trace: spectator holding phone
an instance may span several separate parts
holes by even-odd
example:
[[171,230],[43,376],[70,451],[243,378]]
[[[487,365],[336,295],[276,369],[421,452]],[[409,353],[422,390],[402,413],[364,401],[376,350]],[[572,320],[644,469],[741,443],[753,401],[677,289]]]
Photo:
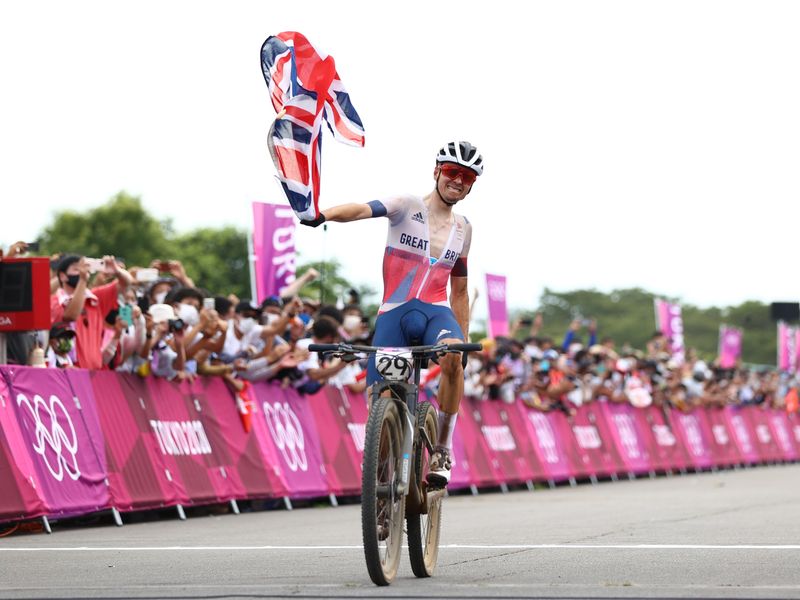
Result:
[[[118,265],[113,256],[104,256],[101,262],[97,259],[88,260],[84,257],[76,255],[66,255],[58,262],[57,273],[60,288],[51,297],[51,322],[64,321],[70,323],[76,334],[77,367],[91,369],[99,369],[103,368],[102,347],[105,326],[104,317],[113,309],[117,307],[117,297],[124,292],[132,282],[130,274]],[[90,290],[89,281],[93,271],[103,269],[116,276],[116,280],[103,286]]]
[[181,262],[177,260],[166,260],[156,259],[151,262],[150,267],[156,269],[160,272],[167,273],[179,283],[182,287],[194,288],[196,283],[187,275]]
[[167,379],[180,381],[194,376],[184,370],[186,358],[183,342],[184,333],[183,324],[176,316],[173,307],[167,304],[158,304],[150,307],[149,312],[151,318],[148,324],[147,341],[142,350],[141,356],[150,358],[151,371],[153,375]]

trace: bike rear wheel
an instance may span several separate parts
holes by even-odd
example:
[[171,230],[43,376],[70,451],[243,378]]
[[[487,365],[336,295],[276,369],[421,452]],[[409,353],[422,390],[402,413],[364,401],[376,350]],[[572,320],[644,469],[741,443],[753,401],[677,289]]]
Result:
[[[418,433],[414,448],[414,483],[421,499],[427,495],[427,514],[421,514],[419,510],[407,510],[406,515],[409,555],[413,573],[418,577],[431,577],[437,564],[441,524],[441,517],[443,490],[432,494],[427,493],[427,484],[426,480],[431,452],[422,435]],[[419,405],[417,413],[417,431],[423,430],[430,444],[436,444],[438,437],[438,421],[437,412],[430,402],[424,402]]]
[[397,574],[402,546],[405,495],[399,494],[397,488],[402,462],[402,447],[403,429],[398,407],[392,398],[377,398],[373,400],[366,429],[362,473],[362,501],[361,506],[363,543],[368,572],[375,585],[389,585]]

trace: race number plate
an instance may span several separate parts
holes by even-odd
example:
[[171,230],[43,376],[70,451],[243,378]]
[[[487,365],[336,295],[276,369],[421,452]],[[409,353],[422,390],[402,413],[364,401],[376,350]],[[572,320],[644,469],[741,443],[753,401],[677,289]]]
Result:
[[412,354],[410,350],[406,348],[385,348],[376,353],[376,370],[385,380],[392,381],[407,381],[411,375],[413,362]]

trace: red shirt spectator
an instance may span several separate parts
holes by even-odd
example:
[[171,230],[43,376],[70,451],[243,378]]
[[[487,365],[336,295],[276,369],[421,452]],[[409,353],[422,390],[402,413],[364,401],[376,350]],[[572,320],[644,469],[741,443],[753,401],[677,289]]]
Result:
[[76,366],[89,369],[99,369],[103,368],[102,349],[105,316],[111,310],[117,307],[117,295],[130,284],[131,277],[126,271],[118,266],[112,257],[105,257],[104,261],[107,269],[119,277],[116,281],[89,291],[87,284],[90,273],[88,263],[81,257],[70,255],[60,261],[57,272],[60,287],[51,298],[51,323],[62,321],[71,322],[72,329],[76,332],[76,346],[77,362]]

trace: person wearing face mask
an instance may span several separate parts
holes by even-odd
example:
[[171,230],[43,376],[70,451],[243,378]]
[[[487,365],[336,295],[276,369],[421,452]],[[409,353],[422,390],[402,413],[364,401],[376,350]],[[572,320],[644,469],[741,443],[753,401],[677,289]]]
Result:
[[89,289],[89,282],[91,275],[90,266],[84,257],[76,255],[66,255],[59,261],[56,272],[60,287],[51,297],[51,322],[68,322],[76,334],[76,366],[89,369],[101,369],[103,365],[102,354],[102,344],[105,327],[105,316],[118,305],[118,296],[123,293],[132,282],[132,278],[126,270],[118,265],[113,256],[103,256],[103,266],[108,274],[116,276],[115,281],[93,289]]
[[240,357],[252,347],[257,345],[263,328],[258,323],[260,316],[260,309],[248,300],[243,300],[236,305],[234,318],[228,322],[225,340],[222,350],[222,355],[233,357]]
[[173,277],[160,277],[151,283],[146,293],[147,305],[158,304],[165,304],[167,296],[173,289],[178,289],[178,283]]
[[51,327],[49,337],[49,343],[45,358],[47,366],[53,368],[69,368],[73,367],[73,361],[71,356],[76,335],[74,331],[70,328],[68,323],[62,322],[57,322]]

